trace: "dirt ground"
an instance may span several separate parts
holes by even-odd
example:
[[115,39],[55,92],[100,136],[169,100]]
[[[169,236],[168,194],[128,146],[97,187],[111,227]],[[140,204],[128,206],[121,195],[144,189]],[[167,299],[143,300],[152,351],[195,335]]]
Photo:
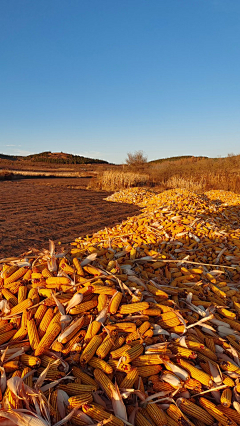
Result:
[[12,181],[0,181],[0,258],[16,256],[32,248],[48,248],[48,240],[53,239],[57,244],[60,240],[65,246],[79,236],[93,233],[107,226],[113,226],[130,216],[138,214],[139,208],[133,205],[108,202],[103,199],[110,194],[104,191],[99,192],[91,191],[86,189],[90,179],[78,178],[44,178],[40,179],[24,179]]

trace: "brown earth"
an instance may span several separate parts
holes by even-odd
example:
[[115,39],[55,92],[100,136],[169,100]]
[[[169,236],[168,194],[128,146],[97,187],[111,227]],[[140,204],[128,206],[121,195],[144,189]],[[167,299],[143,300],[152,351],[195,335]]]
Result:
[[48,242],[50,238],[57,244],[60,240],[65,247],[79,236],[90,235],[107,226],[113,226],[128,217],[139,213],[139,208],[135,205],[114,203],[103,200],[110,194],[104,191],[98,192],[85,189],[91,179],[77,178],[44,178],[40,179],[25,179],[0,182],[0,258],[17,256],[32,248],[40,249],[44,248],[48,249]]

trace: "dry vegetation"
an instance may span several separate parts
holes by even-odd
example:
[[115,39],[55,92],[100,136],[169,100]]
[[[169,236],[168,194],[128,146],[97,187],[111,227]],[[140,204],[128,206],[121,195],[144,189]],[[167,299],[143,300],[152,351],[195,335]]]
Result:
[[146,162],[146,157],[142,156],[143,162],[139,161],[139,151],[126,159],[127,164],[121,166],[106,164],[58,164],[34,163],[30,161],[12,161],[1,159],[0,164],[1,175],[0,180],[13,179],[18,171],[23,171],[22,176],[26,172],[33,176],[37,173],[43,175],[49,173],[53,176],[84,177],[92,177],[90,188],[112,191],[135,186],[143,186],[154,187],[160,190],[169,189],[179,187],[190,190],[199,191],[204,191],[212,189],[218,189],[240,193],[240,155],[229,155],[225,158],[187,157],[178,157],[150,162]]
[[123,166],[113,167],[108,171],[102,174],[98,174],[98,178],[91,183],[92,187],[111,191],[118,189],[136,186],[144,186],[156,187],[161,190],[169,189],[178,187],[189,190],[200,191],[206,191],[212,189],[231,191],[236,193],[240,193],[240,155],[230,155],[225,158],[217,158],[213,159],[207,158],[192,157],[172,160],[167,160],[160,162],[151,162],[139,165]]
[[102,175],[99,174],[96,180],[91,183],[89,188],[93,188],[110,191],[114,191],[120,188],[126,188],[138,186],[143,186],[148,184],[149,180],[149,175],[147,174],[132,172],[127,172],[115,170],[105,171]]

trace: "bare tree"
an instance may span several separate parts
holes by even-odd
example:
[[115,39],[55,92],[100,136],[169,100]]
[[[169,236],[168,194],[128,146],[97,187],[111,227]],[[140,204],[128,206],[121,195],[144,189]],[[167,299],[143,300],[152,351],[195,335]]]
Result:
[[130,166],[138,168],[144,166],[147,162],[147,156],[144,156],[144,154],[142,150],[138,150],[140,151],[136,151],[133,153],[127,153],[126,163],[129,167]]

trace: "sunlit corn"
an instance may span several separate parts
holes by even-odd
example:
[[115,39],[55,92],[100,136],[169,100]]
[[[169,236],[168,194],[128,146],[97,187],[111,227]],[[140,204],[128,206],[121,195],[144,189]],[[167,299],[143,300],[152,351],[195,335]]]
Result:
[[157,404],[153,403],[152,404],[148,404],[146,408],[147,410],[147,412],[151,418],[157,426],[163,426],[167,425],[167,420],[166,416],[164,412]]
[[72,370],[72,374],[77,378],[81,379],[82,383],[85,384],[94,386],[98,386],[97,385],[95,381],[92,377],[85,373],[79,368],[75,366],[73,366]]
[[27,321],[27,327],[29,340],[32,350],[38,349],[36,348],[38,347],[40,340],[38,334],[38,333],[36,325],[34,318],[31,318],[33,319]]
[[42,354],[47,348],[48,350],[50,346],[53,342],[56,337],[57,337],[61,330],[61,325],[57,323],[55,323],[49,326],[45,334],[40,341],[39,345],[38,346],[35,350],[35,356],[38,356]]
[[124,422],[119,419],[112,414],[111,414],[104,410],[101,406],[91,405],[83,405],[82,410],[83,408],[83,412],[98,422],[101,422],[107,419],[111,418],[111,421],[107,423],[110,426],[124,426]]
[[102,338],[100,335],[95,335],[90,341],[85,348],[82,353],[80,359],[80,363],[84,364],[90,361],[91,359],[95,354],[97,349],[100,345],[101,344],[103,339]]
[[120,314],[129,314],[143,311],[144,309],[148,309],[149,307],[149,303],[147,302],[139,302],[134,303],[126,305],[121,305],[120,309],[119,310]]
[[218,421],[221,425],[226,426],[230,424],[235,425],[235,423],[233,420],[231,424],[229,421],[229,418],[221,411],[218,409],[216,405],[207,399],[202,397],[200,397],[199,401],[201,406],[213,417]]
[[201,419],[202,422],[207,425],[211,425],[214,423],[214,419],[207,411],[185,398],[180,398],[181,403],[180,401],[179,408],[188,416],[193,417],[197,419]]

